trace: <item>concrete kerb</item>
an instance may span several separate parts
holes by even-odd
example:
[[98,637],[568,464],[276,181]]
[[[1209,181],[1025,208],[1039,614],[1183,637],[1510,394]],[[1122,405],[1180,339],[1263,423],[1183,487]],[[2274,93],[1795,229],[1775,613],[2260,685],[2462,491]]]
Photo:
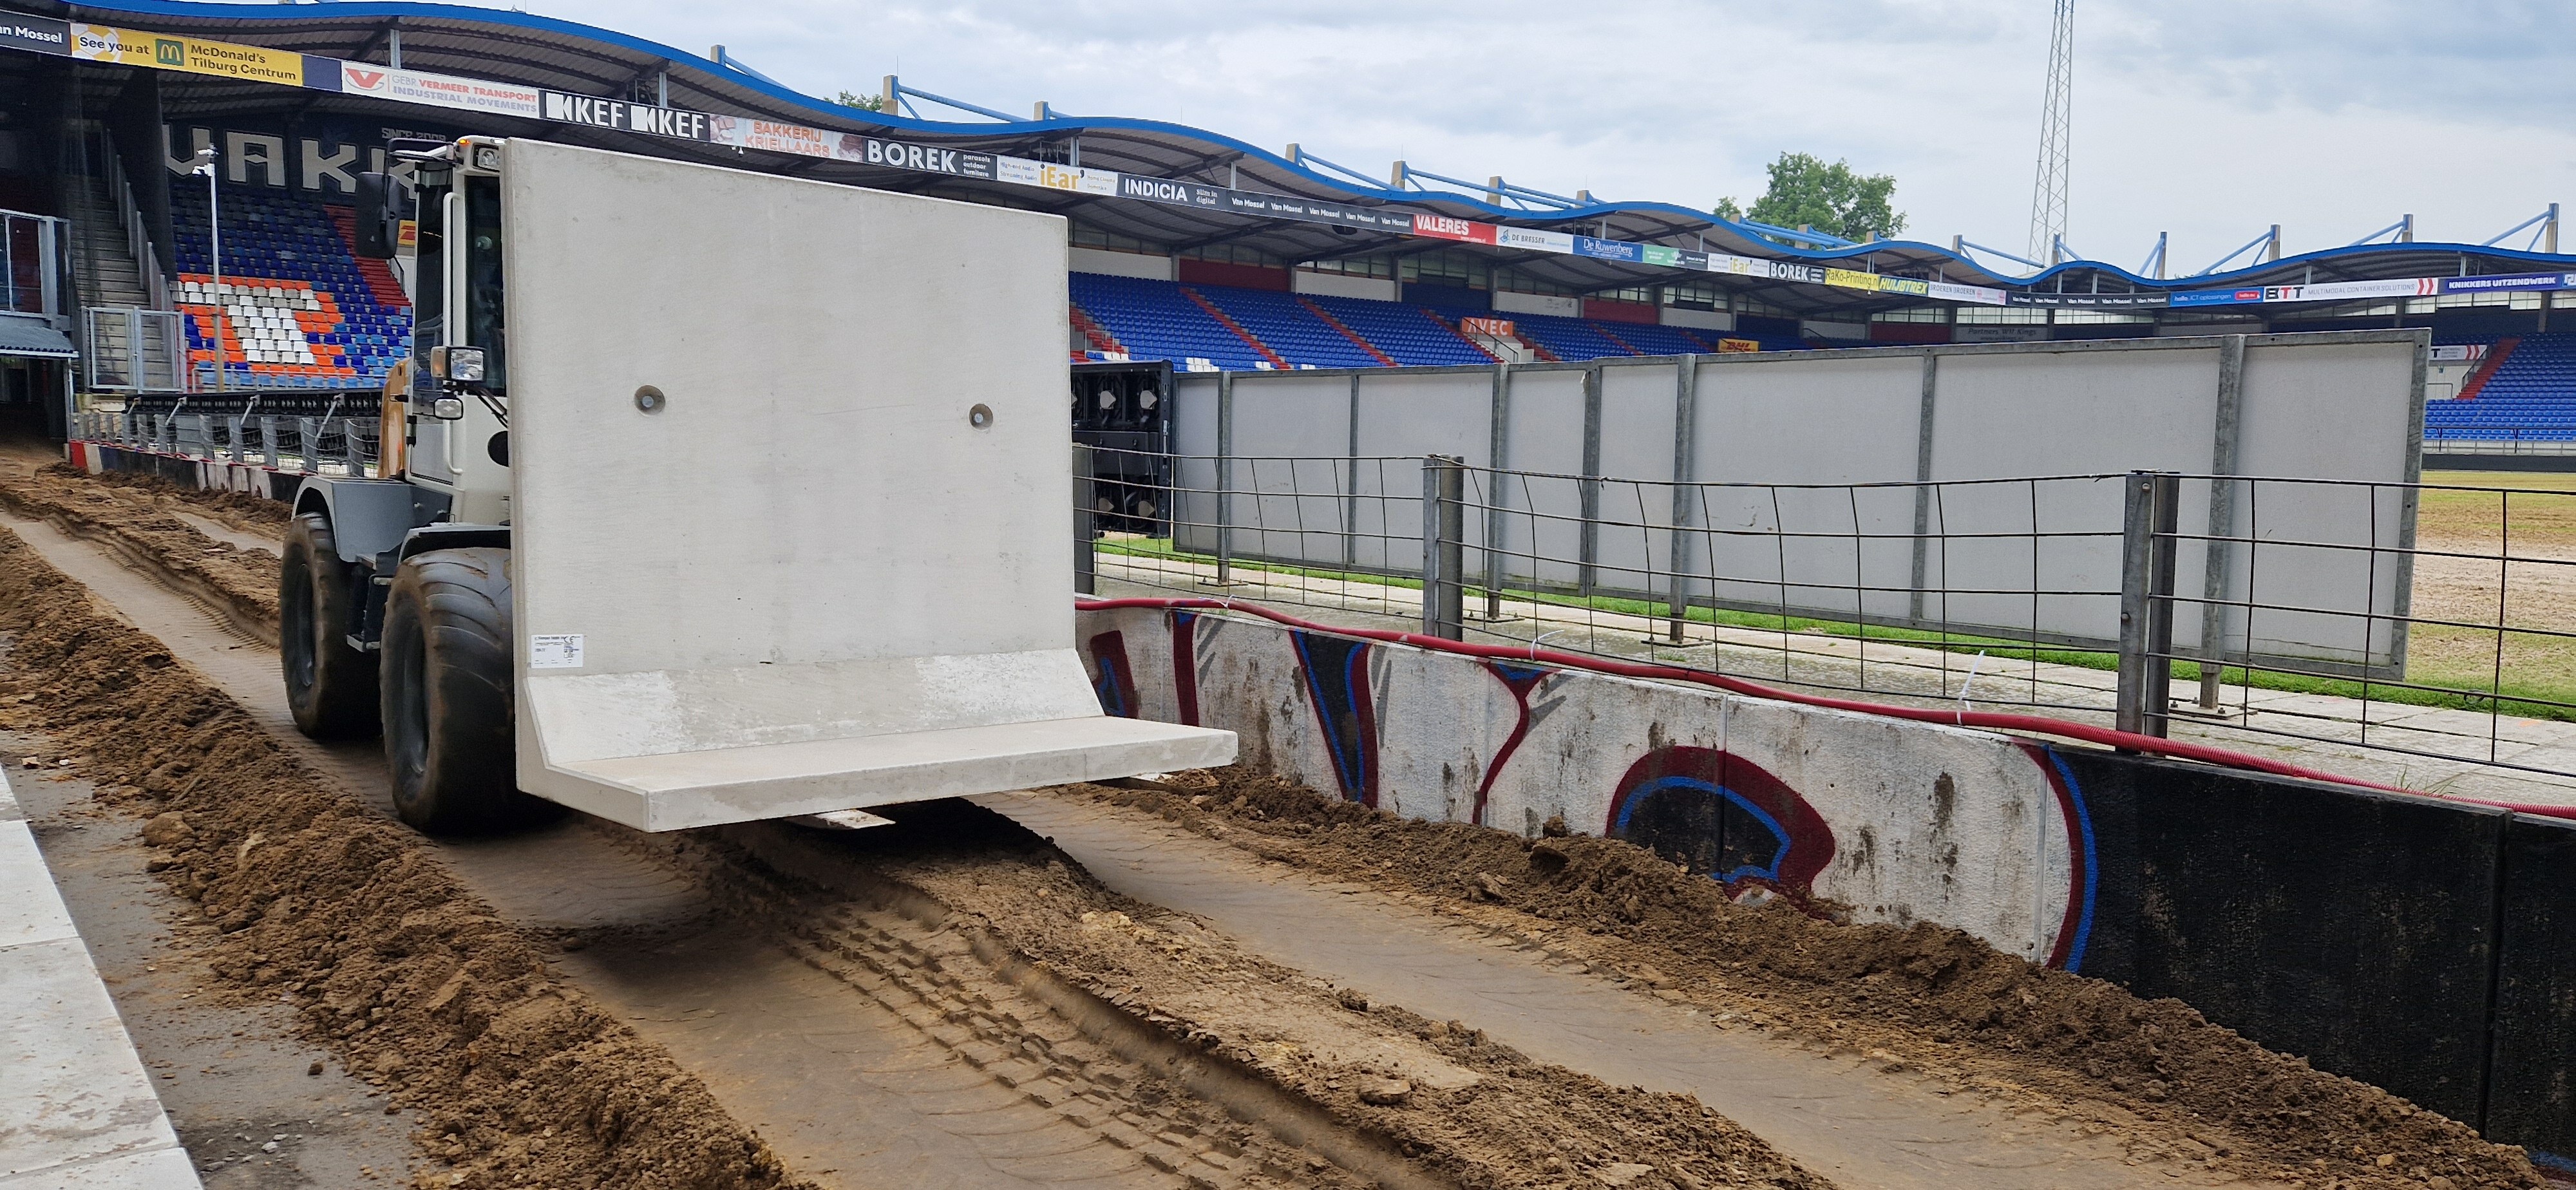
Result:
[[0,1003],[8,1006],[0,1021],[0,1190],[195,1190],[200,1184],[70,915],[4,773],[0,773]]

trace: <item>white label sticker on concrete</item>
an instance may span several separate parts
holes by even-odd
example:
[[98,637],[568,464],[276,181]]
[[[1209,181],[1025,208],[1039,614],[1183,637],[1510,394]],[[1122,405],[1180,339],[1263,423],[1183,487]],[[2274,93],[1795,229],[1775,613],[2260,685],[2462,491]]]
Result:
[[534,668],[577,668],[583,666],[584,638],[583,634],[546,634],[529,637],[529,667]]

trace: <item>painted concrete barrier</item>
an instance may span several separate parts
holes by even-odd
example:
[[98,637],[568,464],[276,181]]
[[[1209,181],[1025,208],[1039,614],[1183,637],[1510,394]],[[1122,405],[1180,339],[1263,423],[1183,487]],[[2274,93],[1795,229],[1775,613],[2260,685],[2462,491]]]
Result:
[[2260,1043],[2385,1088],[2576,1173],[2576,1083],[2576,823],[2482,805],[2072,746],[1547,665],[1524,665],[1190,609],[1131,607],[1078,612],[1086,665],[1109,712],[1236,730],[1244,764],[1396,814],[1536,833],[1545,820],[1651,847],[1729,885],[1848,905],[1858,921],[1950,924],[2016,956],[2122,983],[2144,997],[2176,997]]
[[1952,925],[2021,957],[2081,969],[2093,884],[2081,797],[2046,751],[1992,733],[1918,724],[1595,673],[1489,661],[1185,610],[1127,609],[1081,613],[1085,661],[1110,712],[1236,730],[1243,763],[1413,819],[1476,823],[1533,835],[1553,816],[1577,830],[1639,842],[1736,887],[1849,905],[1858,920]]

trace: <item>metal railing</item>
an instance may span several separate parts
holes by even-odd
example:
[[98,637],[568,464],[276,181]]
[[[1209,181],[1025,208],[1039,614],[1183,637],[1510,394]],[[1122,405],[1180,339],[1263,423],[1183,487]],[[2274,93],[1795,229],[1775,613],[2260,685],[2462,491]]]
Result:
[[83,360],[86,391],[100,392],[167,393],[186,391],[190,377],[180,312],[116,307],[90,307],[83,309]]
[[1087,586],[1103,594],[1191,595],[1306,609],[1309,619],[1714,671],[1765,683],[1916,706],[2028,710],[2160,736],[2175,734],[2298,757],[2313,766],[2409,784],[2543,781],[2576,790],[2576,492],[2150,473],[1870,484],[1676,483],[1484,468],[1443,456],[1281,458],[1137,455],[1094,449],[1077,475],[1127,474],[1080,481]]
[[88,131],[88,151],[98,166],[102,180],[112,202],[150,308],[163,311],[172,309],[167,282],[133,187],[121,163],[121,156],[103,126],[92,124]]
[[332,411],[320,416],[189,412],[184,401],[168,412],[128,411],[80,413],[80,438],[94,443],[148,452],[270,468],[294,473],[366,477],[376,477],[380,458],[379,419],[373,416],[351,417]]
[[2473,430],[2463,427],[2427,428],[2424,443],[2428,461],[2450,454],[2561,456],[2576,454],[2576,441],[2563,437],[2526,437],[2522,430],[2507,431],[2503,437],[2496,437],[2493,430]]

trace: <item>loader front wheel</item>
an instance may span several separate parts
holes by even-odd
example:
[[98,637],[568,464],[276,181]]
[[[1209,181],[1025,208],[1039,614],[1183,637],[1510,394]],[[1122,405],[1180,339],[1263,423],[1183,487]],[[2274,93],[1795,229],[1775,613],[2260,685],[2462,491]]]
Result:
[[364,607],[356,573],[360,567],[340,559],[330,520],[316,512],[292,519],[283,546],[279,599],[279,644],[284,679],[292,716],[300,732],[317,739],[365,738],[377,731],[379,676],[376,656],[349,646],[348,639],[359,630]]
[[424,552],[402,562],[389,594],[383,637],[381,676],[385,748],[398,817],[429,835],[490,832],[522,825],[541,814],[546,804],[516,790],[511,602],[507,549],[475,547]]

